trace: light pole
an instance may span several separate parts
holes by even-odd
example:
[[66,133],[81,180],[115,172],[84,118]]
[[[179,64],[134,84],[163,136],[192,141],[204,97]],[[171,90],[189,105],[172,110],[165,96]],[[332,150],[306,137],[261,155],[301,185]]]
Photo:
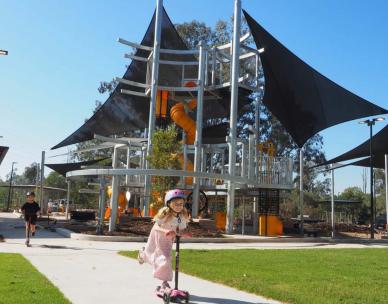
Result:
[[9,211],[9,207],[11,198],[12,182],[13,176],[14,164],[18,163],[16,162],[12,162],[12,166],[10,179],[9,188],[8,196],[7,205],[6,211],[8,212]]
[[370,229],[371,239],[374,239],[374,228],[375,218],[374,205],[373,186],[373,182],[374,184],[373,177],[373,166],[372,145],[372,139],[373,131],[372,129],[374,124],[378,121],[383,121],[386,119],[382,117],[370,119],[358,122],[361,124],[367,124],[370,128],[370,180],[370,203],[371,221],[371,225]]

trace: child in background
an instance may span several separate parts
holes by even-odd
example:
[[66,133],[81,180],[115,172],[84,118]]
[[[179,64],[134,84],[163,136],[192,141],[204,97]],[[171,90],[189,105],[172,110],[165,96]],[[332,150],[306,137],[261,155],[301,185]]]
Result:
[[[162,281],[162,288],[170,288],[168,282],[173,280],[173,274],[171,260],[171,255],[173,243],[176,235],[186,228],[189,220],[188,212],[184,206],[186,199],[186,197],[183,191],[178,189],[174,189],[167,192],[165,196],[165,206],[159,210],[157,214],[154,218],[155,223],[150,233],[146,247],[139,251],[138,260],[140,264],[147,262],[153,266],[153,276]],[[189,237],[192,235],[184,234],[183,237]]]
[[37,215],[40,210],[40,209],[39,205],[35,202],[35,193],[33,192],[27,192],[26,194],[27,202],[23,205],[21,209],[24,214],[25,223],[26,229],[26,244],[28,245],[28,226],[30,223],[30,228],[33,236],[35,236]]

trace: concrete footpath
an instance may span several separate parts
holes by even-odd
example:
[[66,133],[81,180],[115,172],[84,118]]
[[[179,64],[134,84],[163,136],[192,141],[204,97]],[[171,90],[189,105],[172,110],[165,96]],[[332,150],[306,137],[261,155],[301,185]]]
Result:
[[[23,221],[12,214],[6,213],[0,213],[0,232],[5,238],[5,242],[0,244],[0,252],[6,252],[21,253],[42,273],[56,286],[60,289],[71,302],[76,304],[123,303],[163,303],[155,296],[154,291],[159,282],[152,278],[152,268],[148,265],[139,265],[136,260],[123,257],[116,253],[120,250],[136,250],[142,247],[145,243],[103,242],[83,241],[63,237],[56,233],[45,230],[38,230],[36,237],[31,240],[32,248],[27,248],[24,244],[24,236]],[[180,274],[180,288],[190,291],[191,297],[190,303],[235,304],[253,304],[280,303],[218,284],[213,283],[187,275]],[[182,244],[182,248],[199,249],[231,249],[252,248],[256,249],[341,248],[358,248],[383,247],[388,248],[388,244],[371,245],[355,244],[286,243],[249,243],[215,244],[193,243],[191,244]]]

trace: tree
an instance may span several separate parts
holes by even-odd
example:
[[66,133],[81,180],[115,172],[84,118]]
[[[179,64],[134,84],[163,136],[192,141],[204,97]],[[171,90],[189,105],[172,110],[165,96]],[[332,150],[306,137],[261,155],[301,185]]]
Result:
[[60,188],[65,188],[67,187],[66,178],[54,171],[53,171],[49,173],[49,175],[45,178],[45,182],[44,180],[46,186]]
[[376,168],[374,170],[375,196],[376,198],[376,215],[382,215],[386,213],[386,200],[385,196],[386,192],[385,187],[385,174],[384,170]]
[[38,172],[39,165],[35,162],[29,166],[25,167],[23,175],[24,181],[25,183],[30,184],[37,184]]
[[361,222],[368,222],[370,219],[369,210],[370,212],[370,203],[368,197],[368,195],[364,194],[360,187],[348,187],[341,193],[340,193],[338,198],[341,200],[345,200],[356,201],[362,202],[361,206],[359,205],[349,207],[348,209],[352,209],[353,213],[353,214],[357,216]]
[[374,176],[375,190],[378,195],[385,193],[385,173],[383,169],[374,168]]
[[[45,179],[44,182],[45,186],[52,187],[56,188],[67,189],[67,185],[65,177],[64,177],[56,172],[55,171],[51,171]],[[49,198],[55,200],[59,199],[63,199],[67,195],[65,193],[61,191],[61,192],[54,190],[49,190],[47,191],[49,194]]]
[[[182,143],[177,140],[177,131],[174,125],[170,125],[166,130],[160,129],[155,132],[152,139],[153,145],[152,154],[147,158],[152,168],[159,169],[171,169],[175,170],[182,169],[179,160],[179,155],[181,152]],[[164,195],[167,190],[175,188],[179,181],[179,177],[161,176],[152,176],[152,204],[157,209],[162,208]]]
[[339,196],[339,199],[346,200],[351,200],[364,202],[365,196],[360,187],[349,187],[345,189],[344,190]]
[[[218,21],[216,25],[216,31],[214,31],[203,22],[194,20],[190,22],[185,22],[181,24],[175,24],[175,27],[182,38],[186,45],[189,49],[193,49],[197,47],[200,41],[204,41],[208,46],[220,45],[230,40],[230,33],[227,29],[227,23],[223,21]],[[221,34],[217,35],[217,33],[223,33]]]

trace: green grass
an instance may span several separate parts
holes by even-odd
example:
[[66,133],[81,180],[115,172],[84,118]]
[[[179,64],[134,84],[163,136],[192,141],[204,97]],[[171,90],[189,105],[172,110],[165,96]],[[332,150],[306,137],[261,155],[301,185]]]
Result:
[[57,304],[66,303],[70,303],[58,289],[44,276],[40,273],[20,254],[16,254],[0,253],[0,304],[21,304],[26,303],[31,304],[35,303],[39,304],[44,303],[53,303]]
[[[235,250],[181,250],[181,271],[188,274],[281,301],[289,303],[333,304],[337,303],[366,304],[388,303],[388,289],[386,283],[388,279],[388,249],[374,249],[329,249],[287,250],[255,250],[251,249]],[[119,253],[132,258],[137,257],[137,252],[127,251]]]

